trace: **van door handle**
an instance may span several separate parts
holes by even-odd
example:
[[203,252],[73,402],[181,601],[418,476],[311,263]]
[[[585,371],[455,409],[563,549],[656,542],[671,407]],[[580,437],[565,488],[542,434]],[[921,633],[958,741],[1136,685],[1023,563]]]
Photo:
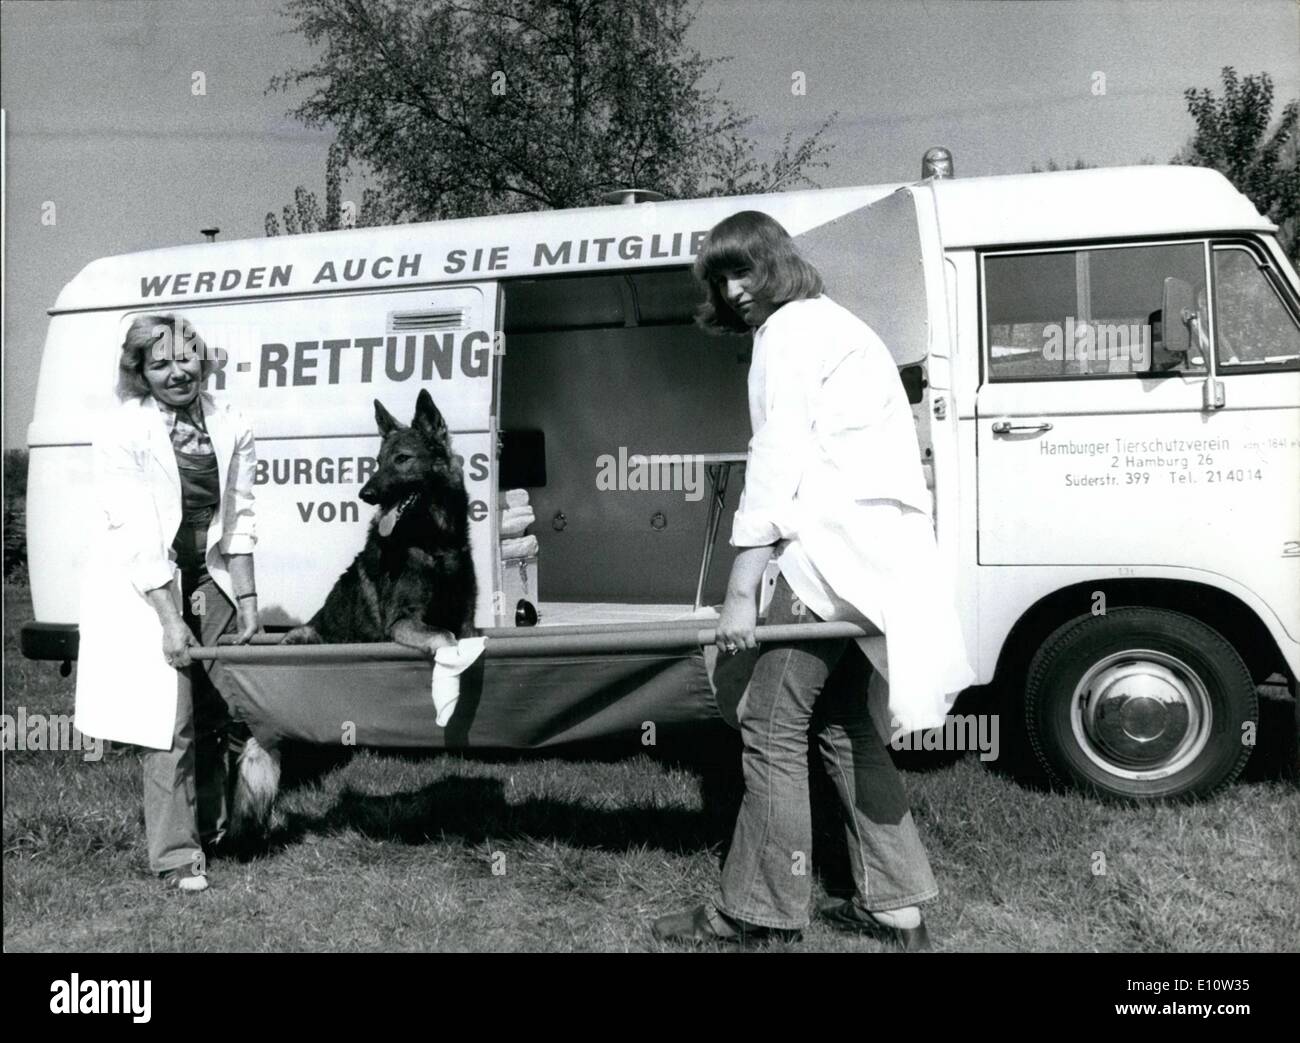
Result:
[[1045,432],[1053,429],[1053,424],[1049,422],[1042,422],[1035,424],[1014,424],[1009,421],[1003,420],[992,423],[992,433],[997,434],[1022,433],[1029,432]]

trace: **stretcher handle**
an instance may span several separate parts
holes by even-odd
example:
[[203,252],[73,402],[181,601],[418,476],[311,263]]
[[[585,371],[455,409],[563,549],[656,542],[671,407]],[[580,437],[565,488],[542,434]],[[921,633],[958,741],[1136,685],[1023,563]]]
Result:
[[[550,634],[531,629],[499,628],[504,634],[485,633],[484,658],[520,657],[685,650],[715,644],[716,628],[702,627],[688,621],[684,627],[632,631]],[[192,659],[245,663],[428,661],[423,652],[391,642],[375,643],[286,645],[278,644],[221,645],[190,648]],[[880,636],[877,628],[849,622],[819,622],[761,626],[755,629],[758,641],[767,643],[839,638]]]
[[[653,619],[631,622],[609,623],[581,623],[546,625],[529,628],[510,626],[482,628],[479,632],[481,636],[492,638],[511,638],[517,636],[544,635],[548,636],[605,633],[633,634],[650,631],[671,630],[675,631],[717,624],[718,611],[710,610],[693,617],[689,616],[667,619]],[[253,636],[250,644],[262,646],[280,646],[284,633],[258,633]],[[219,646],[233,645],[236,639],[233,634],[223,634],[217,640]]]

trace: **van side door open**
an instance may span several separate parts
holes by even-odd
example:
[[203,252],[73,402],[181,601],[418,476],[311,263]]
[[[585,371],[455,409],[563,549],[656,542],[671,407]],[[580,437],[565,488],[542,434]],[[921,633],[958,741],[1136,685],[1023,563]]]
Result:
[[[928,487],[936,491],[932,395],[937,393],[931,375],[931,357],[950,358],[949,335],[941,252],[934,224],[932,199],[926,186],[900,189],[873,203],[794,237],[800,251],[822,274],[827,295],[862,319],[881,337],[899,366],[913,411]],[[947,365],[941,366],[940,390],[946,390]]]

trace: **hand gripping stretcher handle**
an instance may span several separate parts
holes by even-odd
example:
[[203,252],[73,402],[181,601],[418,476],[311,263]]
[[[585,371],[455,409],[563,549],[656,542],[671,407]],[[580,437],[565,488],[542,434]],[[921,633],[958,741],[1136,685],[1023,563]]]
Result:
[[[542,657],[556,655],[685,650],[714,644],[716,637],[715,627],[701,627],[697,621],[686,620],[669,623],[553,627],[554,634],[530,629],[525,634],[514,628],[486,628],[480,635],[487,638],[483,652],[484,657]],[[281,645],[277,635],[261,635],[248,645],[225,644],[192,648],[189,653],[193,659],[248,663],[339,662],[426,660],[426,653],[397,643],[310,644]],[[756,627],[756,640],[764,643],[880,635],[879,629],[850,622],[813,622]]]

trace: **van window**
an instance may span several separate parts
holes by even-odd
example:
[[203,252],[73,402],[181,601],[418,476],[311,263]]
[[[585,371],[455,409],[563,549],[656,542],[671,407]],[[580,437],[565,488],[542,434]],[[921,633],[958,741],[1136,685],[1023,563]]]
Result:
[[992,382],[1031,381],[1090,377],[1127,377],[1207,371],[1207,352],[1198,347],[1194,335],[1192,351],[1175,355],[1163,351],[1161,309],[1166,278],[1173,277],[1191,285],[1200,315],[1200,328],[1208,331],[1205,243],[1191,242],[984,255],[986,373]]
[[1224,370],[1282,364],[1300,364],[1300,327],[1253,254],[1243,246],[1216,247],[1214,254],[1216,348],[1218,363]]

